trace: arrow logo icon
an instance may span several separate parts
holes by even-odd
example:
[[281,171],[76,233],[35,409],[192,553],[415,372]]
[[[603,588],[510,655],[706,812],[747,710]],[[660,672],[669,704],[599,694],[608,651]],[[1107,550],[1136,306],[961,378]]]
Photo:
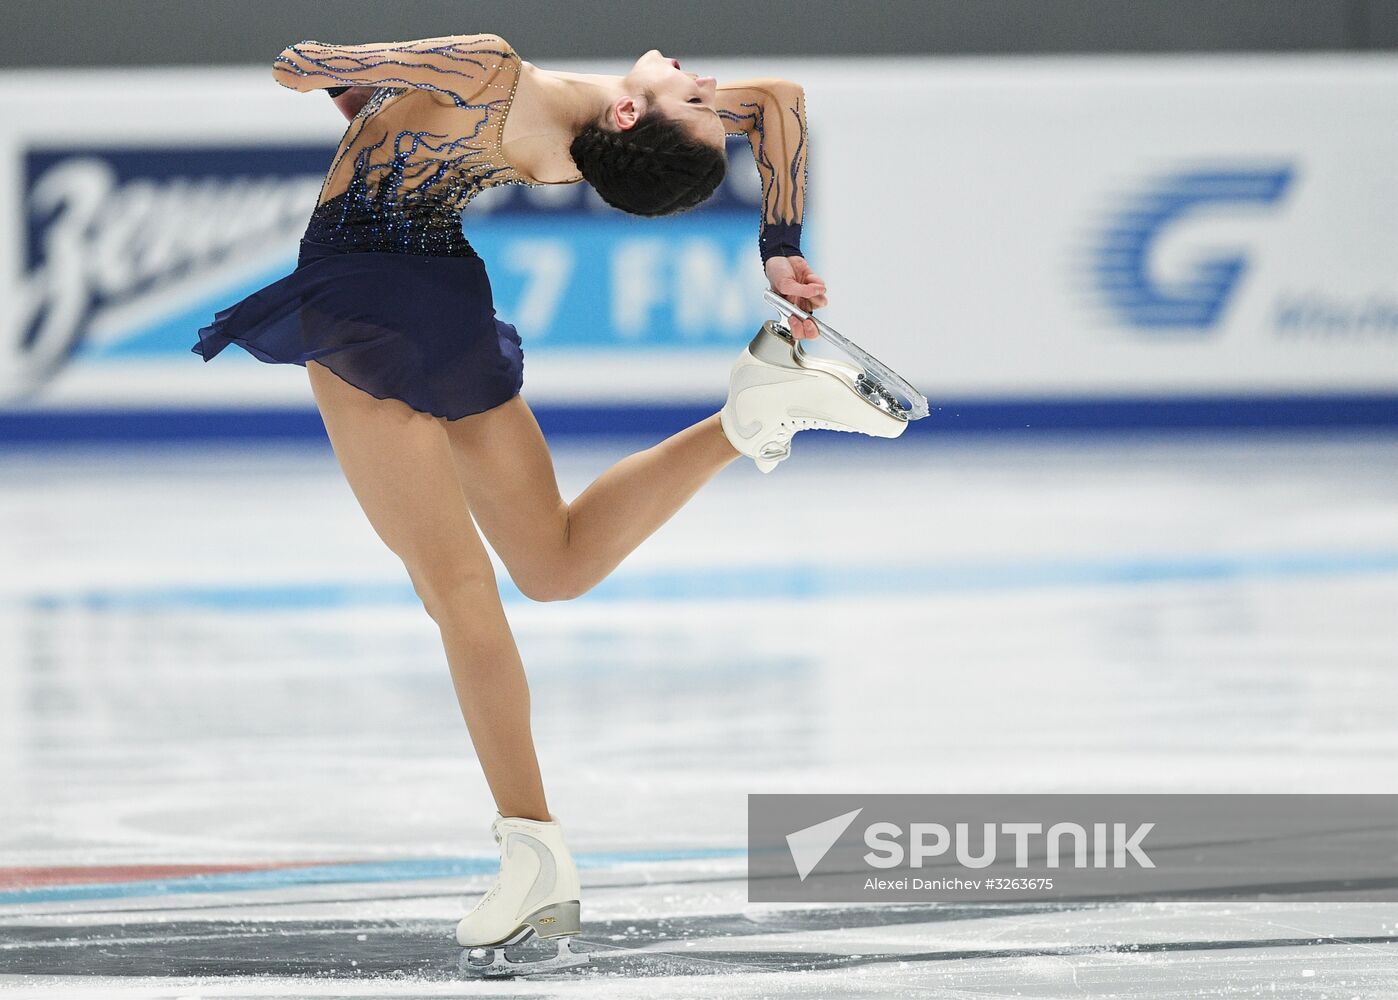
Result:
[[802,883],[845,832],[862,810],[861,808],[789,834],[786,839],[800,879]]

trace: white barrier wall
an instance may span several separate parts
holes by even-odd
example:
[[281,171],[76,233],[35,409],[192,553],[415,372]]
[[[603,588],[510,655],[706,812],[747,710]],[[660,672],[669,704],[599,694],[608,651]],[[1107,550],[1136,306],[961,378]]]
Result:
[[[832,289],[828,320],[918,383],[933,401],[1080,400],[1174,396],[1301,398],[1341,393],[1398,396],[1398,141],[1390,125],[1398,102],[1398,58],[1384,56],[777,61],[706,66],[721,77],[782,74],[806,85],[812,144],[806,252]],[[287,272],[343,122],[325,95],[288,92],[256,69],[0,75],[17,114],[0,124],[0,414],[310,406],[303,370],[256,363],[233,347],[207,365],[189,349],[214,311]],[[493,191],[466,210],[466,233],[488,263],[500,314],[520,328],[526,351],[525,394],[534,405],[705,404],[721,401],[730,358],[762,319],[756,178],[744,146],[735,146],[730,181],[710,206],[673,220],[638,220],[609,211],[584,186]]]
[[[1393,391],[1398,385],[1398,135],[1385,124],[1398,106],[1398,58],[1251,57],[1222,59],[1042,60],[884,66],[840,75],[861,80],[858,104],[835,125],[850,141],[821,144],[824,177],[866,177],[822,198],[822,266],[832,274],[842,319],[871,317],[898,330],[888,349],[933,390],[959,396],[1153,393]],[[842,81],[823,79],[810,107],[826,108]]]

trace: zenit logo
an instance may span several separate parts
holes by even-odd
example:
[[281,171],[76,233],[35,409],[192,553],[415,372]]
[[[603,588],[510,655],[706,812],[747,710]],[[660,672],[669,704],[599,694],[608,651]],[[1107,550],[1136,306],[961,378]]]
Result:
[[[995,864],[1003,846],[1012,857],[1002,860],[1018,869],[1029,868],[1036,858],[1044,868],[1124,868],[1131,864],[1141,868],[1155,868],[1155,863],[1144,849],[1144,841],[1156,824],[1091,823],[1062,822],[1051,824],[1020,822],[970,824],[966,823],[909,822],[906,826],[890,822],[872,822],[863,829],[862,840],[869,851],[861,859],[872,868],[920,868],[930,861],[951,860],[966,868],[983,869]],[[803,882],[842,837],[863,810],[857,809],[787,835],[786,839],[799,879]]]
[[0,297],[0,399],[30,395],[62,367],[89,334],[104,326],[137,328],[217,295],[224,267],[265,259],[268,242],[299,236],[314,206],[333,148],[322,144],[221,147],[75,148],[26,150],[23,159],[18,253],[19,272],[6,276],[6,294]]
[[[1241,212],[1279,203],[1294,177],[1291,165],[1278,165],[1265,168],[1201,169],[1160,177],[1122,200],[1090,242],[1087,265],[1096,293],[1118,320],[1130,326],[1153,331],[1206,332],[1214,326],[1247,271],[1248,259],[1238,248],[1204,244],[1189,247],[1187,227],[1207,216],[1214,219],[1233,210]],[[1160,248],[1166,237],[1185,239],[1183,255],[1169,276],[1158,273]]]

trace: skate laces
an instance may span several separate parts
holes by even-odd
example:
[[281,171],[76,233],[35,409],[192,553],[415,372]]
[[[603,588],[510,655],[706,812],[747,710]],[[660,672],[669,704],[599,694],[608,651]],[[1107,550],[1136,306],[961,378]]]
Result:
[[[500,887],[500,880],[498,874],[496,881],[484,896],[471,907],[472,912],[488,903],[497,893]],[[497,846],[501,845],[502,837],[498,828],[492,823],[492,834]],[[462,897],[462,904],[463,908],[470,906],[468,897]],[[502,857],[502,869],[503,867],[503,855]]]

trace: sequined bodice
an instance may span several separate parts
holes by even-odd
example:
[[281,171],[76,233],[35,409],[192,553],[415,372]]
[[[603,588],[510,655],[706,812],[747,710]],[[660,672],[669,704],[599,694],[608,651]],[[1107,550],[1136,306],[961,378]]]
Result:
[[[340,45],[304,40],[285,49],[273,63],[274,78],[282,85],[301,92],[339,87],[373,87],[375,92],[346,130],[328,174],[306,233],[309,240],[356,249],[455,255],[472,254],[460,227],[460,210],[481,190],[504,183],[538,183],[515,169],[503,155],[503,134],[519,83],[522,61],[509,44],[498,35],[455,35],[409,41]],[[785,80],[764,78],[717,86],[714,107],[729,134],[747,135],[763,185],[759,249],[764,262],[774,256],[798,257],[805,198],[807,150],[804,94],[800,86]]]
[[421,202],[409,209],[378,207],[374,198],[360,198],[347,191],[318,205],[309,219],[303,238],[312,242],[353,250],[419,254],[438,256],[476,256],[464,234],[459,211],[442,202]]
[[[411,87],[379,86],[348,127],[338,147],[306,231],[307,240],[364,250],[458,256],[473,254],[461,230],[460,212],[479,191],[504,183],[531,183],[502,154],[502,135],[518,83],[521,58],[496,36],[471,36],[472,42],[424,53],[384,50],[347,53],[346,47],[319,54],[307,42],[293,48],[296,70],[301,76],[362,87],[369,73],[376,82],[400,64]],[[432,59],[443,86],[423,87],[424,56]]]

